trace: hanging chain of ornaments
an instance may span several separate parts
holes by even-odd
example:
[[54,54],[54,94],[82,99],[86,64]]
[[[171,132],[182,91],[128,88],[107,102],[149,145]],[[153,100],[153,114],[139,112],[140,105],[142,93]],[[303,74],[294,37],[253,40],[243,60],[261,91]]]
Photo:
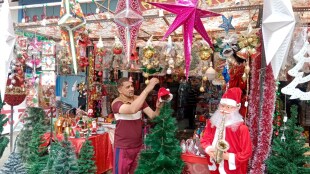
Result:
[[168,40],[166,47],[166,50],[164,54],[166,58],[165,61],[167,62],[168,66],[166,73],[168,74],[172,74],[174,68],[174,64],[175,64],[174,60],[171,55],[171,52],[173,48],[173,45],[171,35],[170,37],[169,35]]
[[[152,44],[152,40],[153,36],[151,36],[147,42],[146,46],[143,49],[143,58],[142,63],[145,68],[146,68],[144,73],[143,74],[144,77],[146,78],[145,83],[146,84],[150,83],[149,82],[149,78],[148,80],[150,74],[153,74],[154,69],[158,68],[159,66],[159,60],[155,59],[154,56],[156,52]],[[155,71],[156,73],[156,70]]]
[[100,78],[103,74],[102,70],[103,68],[103,59],[106,54],[106,50],[102,48],[99,48],[97,47],[96,55],[95,60],[95,66],[94,70],[95,68],[95,73],[97,73],[96,76],[97,74]]
[[208,60],[212,57],[212,56],[214,52],[213,52],[212,48],[210,48],[209,44],[205,43],[203,43],[201,47],[199,49],[199,56],[203,64],[201,71],[202,77],[202,83],[200,88],[199,89],[200,92],[205,92],[204,84],[207,80],[211,80],[215,79],[213,77],[213,74],[215,78],[215,73],[216,73],[214,69],[213,68],[212,59],[209,64]]
[[284,110],[283,113],[283,123],[284,123],[282,128],[280,129],[283,131],[280,140],[281,138],[281,142],[285,142],[286,141],[285,132],[285,131],[287,128],[285,124],[286,124],[288,118],[287,115],[286,110]]

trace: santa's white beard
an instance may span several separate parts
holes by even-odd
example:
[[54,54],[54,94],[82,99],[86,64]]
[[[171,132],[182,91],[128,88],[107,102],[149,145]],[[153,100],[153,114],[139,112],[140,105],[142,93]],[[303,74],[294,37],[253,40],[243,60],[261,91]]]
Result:
[[[239,110],[236,110],[230,113],[225,113],[226,116],[225,121],[225,127],[228,126],[236,127],[237,126],[244,122],[242,115],[239,112]],[[223,114],[219,109],[217,110],[216,110],[210,119],[211,122],[213,126],[220,127],[223,116]]]

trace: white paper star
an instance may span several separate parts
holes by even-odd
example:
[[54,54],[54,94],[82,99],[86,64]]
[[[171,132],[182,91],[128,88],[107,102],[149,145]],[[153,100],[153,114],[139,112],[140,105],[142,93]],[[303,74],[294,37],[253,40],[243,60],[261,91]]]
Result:
[[275,79],[277,78],[282,65],[286,60],[286,59],[291,41],[293,32],[295,25],[295,20],[293,11],[291,1],[287,0],[264,0],[262,29],[265,53],[266,57],[266,61],[267,65],[271,62],[273,73]]
[[4,96],[5,92],[7,79],[8,73],[8,69],[10,61],[13,57],[13,50],[16,38],[15,37],[14,30],[9,7],[9,3],[5,0],[0,11],[0,19],[1,23],[0,32],[0,47],[2,51],[1,53],[0,74],[1,79],[0,80],[0,89],[2,100],[4,100]]

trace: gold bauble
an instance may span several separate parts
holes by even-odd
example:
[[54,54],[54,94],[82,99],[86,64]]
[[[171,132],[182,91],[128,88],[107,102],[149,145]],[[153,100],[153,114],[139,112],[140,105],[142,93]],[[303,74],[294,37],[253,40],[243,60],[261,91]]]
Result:
[[148,79],[149,75],[148,73],[144,73],[143,75],[146,79],[147,77]]
[[149,59],[153,57],[154,53],[155,52],[149,49],[147,49],[144,53],[144,58]]
[[206,71],[208,67],[204,66],[202,69],[202,71]]
[[211,55],[210,52],[209,52],[205,50],[201,51],[200,50],[200,55],[199,53],[200,59],[204,61],[209,59]]
[[242,76],[242,79],[245,83],[247,79],[247,76],[245,72]]
[[151,63],[150,65],[149,63],[146,68],[149,69],[153,68],[152,67]]
[[207,81],[209,79],[205,76],[203,76],[202,80],[205,81]]
[[240,41],[242,42],[239,42],[238,44],[240,48],[244,48],[245,46],[244,42]]
[[199,88],[200,92],[205,92],[205,90],[203,86],[202,86]]
[[145,82],[146,86],[147,85],[149,84],[149,80],[147,79]]
[[247,64],[244,69],[244,72],[247,74],[249,74],[250,70],[250,68]]
[[253,38],[251,37],[246,40],[250,43],[253,42]]

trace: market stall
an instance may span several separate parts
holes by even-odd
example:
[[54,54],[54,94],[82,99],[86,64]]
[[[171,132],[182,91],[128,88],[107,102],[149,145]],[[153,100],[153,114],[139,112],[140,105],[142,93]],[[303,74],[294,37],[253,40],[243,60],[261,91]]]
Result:
[[[238,1],[234,0],[218,1],[181,1],[167,0],[163,3],[151,1],[121,0],[113,5],[111,1],[73,1],[63,0],[62,2],[11,7],[11,10],[21,9],[23,17],[20,23],[14,24],[16,39],[14,50],[14,57],[7,72],[8,78],[4,100],[9,104],[9,95],[24,95],[27,108],[41,108],[56,113],[56,117],[45,118],[50,122],[41,124],[50,127],[43,132],[46,142],[45,147],[62,140],[66,133],[78,158],[85,141],[91,141],[93,148],[93,158],[97,173],[102,173],[112,169],[114,130],[116,121],[112,112],[111,103],[118,95],[117,80],[124,76],[132,80],[135,92],[138,96],[150,82],[152,77],[159,78],[159,85],[148,96],[146,100],[151,108],[156,108],[158,87],[168,88],[174,98],[170,103],[174,113],[170,113],[177,121],[177,126],[181,127],[184,120],[189,123],[184,128],[194,129],[193,134],[180,142],[181,156],[186,165],[183,173],[209,172],[206,152],[201,148],[200,141],[204,133],[206,123],[218,108],[222,96],[229,88],[239,87],[242,91],[240,113],[250,130],[253,152],[248,171],[255,174],[264,171],[267,164],[263,163],[269,156],[274,124],[281,126],[286,113],[274,115],[277,104],[278,81],[293,81],[280,91],[294,99],[309,100],[309,94],[297,89],[297,84],[310,81],[303,75],[308,73],[308,50],[310,11],[309,5],[302,0],[293,0],[289,3],[278,2],[278,6],[270,2],[260,0]],[[152,133],[153,125],[144,118],[143,129],[144,138]],[[45,9],[61,5],[59,15],[47,16]],[[27,10],[42,8],[42,15],[27,16]],[[28,156],[23,154],[21,158],[29,164]],[[296,79],[288,80],[288,74]],[[279,105],[277,111],[285,108]]]

